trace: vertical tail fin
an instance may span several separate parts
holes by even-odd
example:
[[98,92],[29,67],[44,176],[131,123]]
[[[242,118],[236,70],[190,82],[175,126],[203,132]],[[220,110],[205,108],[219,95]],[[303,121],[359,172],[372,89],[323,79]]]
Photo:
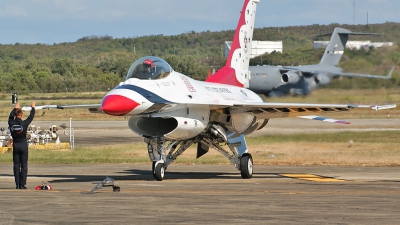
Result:
[[[372,33],[358,33],[352,32],[346,29],[336,27],[333,32],[331,36],[331,38],[327,46],[319,64],[328,65],[332,65],[337,66],[344,52],[345,47],[349,37],[349,35],[380,35],[382,34]],[[330,34],[326,34],[324,35],[319,35],[321,36],[325,36]]]
[[324,53],[319,64],[330,65],[332,65],[337,66],[344,52],[344,49],[348,40],[349,34],[353,33],[352,32],[348,30],[341,28],[335,28],[333,32],[327,47],[326,48]]
[[249,65],[251,50],[251,46],[254,27],[255,17],[256,11],[256,7],[260,0],[245,0],[244,3],[239,20],[235,33],[229,55],[227,59],[226,65],[213,75],[205,80],[206,82],[210,82],[228,84],[237,86],[242,87],[248,87],[250,78]]

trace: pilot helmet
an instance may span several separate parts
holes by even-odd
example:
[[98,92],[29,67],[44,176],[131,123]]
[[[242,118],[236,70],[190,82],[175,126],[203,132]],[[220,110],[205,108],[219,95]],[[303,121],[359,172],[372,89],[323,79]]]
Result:
[[145,59],[143,62],[143,66],[144,70],[149,71],[151,71],[154,67],[154,66],[153,62],[149,59]]

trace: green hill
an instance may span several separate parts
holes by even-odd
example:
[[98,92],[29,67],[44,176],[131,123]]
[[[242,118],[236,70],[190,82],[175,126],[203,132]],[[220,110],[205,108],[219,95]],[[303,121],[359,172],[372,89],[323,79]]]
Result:
[[[95,36],[83,37],[73,43],[60,43],[51,45],[39,44],[28,44],[0,45],[0,91],[4,93],[19,92],[60,92],[105,91],[112,88],[124,79],[127,71],[132,63],[137,59],[146,55],[153,55],[163,58],[168,61],[175,70],[197,79],[205,79],[209,70],[218,69],[225,64],[224,51],[223,46],[225,41],[230,41],[234,33],[234,29],[217,32],[189,32],[184,34],[169,36],[159,35],[130,38],[114,38],[110,36]],[[386,23],[382,24],[358,25],[341,25],[337,24],[283,27],[271,27],[255,29],[253,40],[270,41],[283,40],[283,53],[266,54],[251,60],[251,64],[298,65],[318,63],[323,53],[323,49],[313,49],[313,40],[329,40],[329,37],[323,38],[315,36],[332,32],[335,27],[341,27],[356,32],[384,33],[384,36],[366,36],[365,40],[384,42],[388,41],[393,42],[395,46],[376,49],[346,50],[340,64],[346,71],[379,74],[386,74],[392,65],[400,65],[400,52],[397,46],[400,38],[400,23]],[[400,85],[399,72],[397,68],[392,77],[389,81],[380,81],[369,79],[344,79],[333,82],[326,88],[374,88],[383,87],[394,88]],[[350,37],[350,40],[360,40],[360,36]]]

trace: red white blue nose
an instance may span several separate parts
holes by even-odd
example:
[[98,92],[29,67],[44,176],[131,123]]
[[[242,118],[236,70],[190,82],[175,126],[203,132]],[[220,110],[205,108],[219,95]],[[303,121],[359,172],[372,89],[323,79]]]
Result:
[[122,116],[127,114],[138,106],[140,105],[140,104],[127,97],[119,95],[115,95],[111,94],[113,95],[108,95],[102,99],[101,110],[107,114],[117,116]]

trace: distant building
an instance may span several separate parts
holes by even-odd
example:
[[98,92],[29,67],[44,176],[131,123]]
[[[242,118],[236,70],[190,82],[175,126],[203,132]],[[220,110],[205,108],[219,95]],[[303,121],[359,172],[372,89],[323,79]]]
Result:
[[[368,40],[364,41],[348,41],[346,45],[346,48],[353,49],[368,48],[371,46],[375,47],[376,48],[390,46],[394,45],[393,44],[392,42],[372,42]],[[326,48],[327,44],[328,46],[329,41],[314,41],[314,48]]]
[[[266,53],[270,53],[274,51],[278,52],[282,52],[282,41],[252,41],[251,58],[253,58],[257,56],[262,55]],[[228,57],[231,47],[232,41],[226,41],[225,44],[225,57]]]

